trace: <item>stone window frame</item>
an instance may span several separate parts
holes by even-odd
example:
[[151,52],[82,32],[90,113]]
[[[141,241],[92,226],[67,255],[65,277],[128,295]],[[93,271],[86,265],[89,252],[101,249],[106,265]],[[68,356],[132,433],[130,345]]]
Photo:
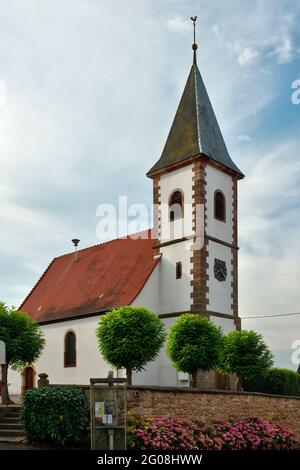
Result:
[[[65,368],[76,367],[77,365],[77,338],[76,333],[74,330],[70,329],[67,331],[66,332],[64,338],[64,366]],[[72,362],[68,356],[69,354],[69,352],[67,348],[67,340],[70,335],[73,335],[74,337],[74,361]]]
[[[214,193],[214,216],[215,220],[217,220],[221,222],[226,223],[226,199],[225,195],[223,191],[219,189],[217,189]],[[222,197],[222,201],[219,201],[218,204],[221,204],[221,206],[217,207],[217,197],[220,195]],[[220,211],[222,212],[222,216],[221,217],[219,213],[218,215],[218,211]]]
[[[182,190],[178,188],[175,188],[171,193],[169,197],[168,204],[169,211],[168,212],[169,222],[173,222],[177,220],[183,219],[184,215],[184,194]],[[180,216],[175,216],[175,211],[170,209],[175,206],[178,206],[178,204],[181,208],[181,212]],[[180,200],[173,200],[174,196],[176,193],[180,194]]]

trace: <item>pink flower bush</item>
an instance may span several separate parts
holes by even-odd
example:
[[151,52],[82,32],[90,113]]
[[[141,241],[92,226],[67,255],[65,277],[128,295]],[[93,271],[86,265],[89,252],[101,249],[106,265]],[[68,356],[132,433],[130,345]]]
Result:
[[283,426],[269,423],[266,421],[256,417],[250,417],[242,421],[216,422],[209,424],[203,421],[178,418],[174,416],[162,416],[158,418],[144,417],[140,418],[131,416],[129,419],[129,446],[136,449],[147,450],[228,450],[287,450],[296,448],[296,443],[293,431]]

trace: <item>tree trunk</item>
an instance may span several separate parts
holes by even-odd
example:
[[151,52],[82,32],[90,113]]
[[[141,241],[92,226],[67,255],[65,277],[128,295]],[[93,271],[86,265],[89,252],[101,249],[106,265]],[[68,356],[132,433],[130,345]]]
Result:
[[242,377],[238,375],[237,377],[236,384],[236,389],[237,391],[241,391],[242,389]]
[[192,374],[192,382],[191,384],[192,388],[197,388],[197,377],[198,371],[194,371]]
[[3,364],[1,365],[2,381],[2,404],[10,404],[15,403],[10,399],[9,395],[8,390],[8,381],[7,383],[8,377],[8,364]]
[[126,372],[127,382],[128,385],[132,385],[132,369],[130,368],[126,368]]

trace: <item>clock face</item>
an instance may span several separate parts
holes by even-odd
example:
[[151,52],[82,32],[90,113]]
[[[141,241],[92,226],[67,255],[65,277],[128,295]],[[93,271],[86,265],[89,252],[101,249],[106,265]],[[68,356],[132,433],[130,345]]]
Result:
[[215,259],[214,262],[214,274],[216,279],[221,282],[225,281],[227,276],[227,271],[226,262],[218,259]]

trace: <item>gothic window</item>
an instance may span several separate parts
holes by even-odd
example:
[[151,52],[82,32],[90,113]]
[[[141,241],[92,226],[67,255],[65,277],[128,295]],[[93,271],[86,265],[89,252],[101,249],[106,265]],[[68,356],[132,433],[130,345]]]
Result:
[[182,191],[176,190],[171,195],[169,201],[169,220],[172,221],[183,218],[183,196],[181,192]]
[[64,366],[67,367],[76,367],[76,336],[74,332],[70,331],[66,333],[65,338],[65,343],[64,362]]
[[214,198],[214,215],[215,219],[221,221],[225,222],[226,220],[226,203],[224,194],[219,190],[218,189],[215,193]]

